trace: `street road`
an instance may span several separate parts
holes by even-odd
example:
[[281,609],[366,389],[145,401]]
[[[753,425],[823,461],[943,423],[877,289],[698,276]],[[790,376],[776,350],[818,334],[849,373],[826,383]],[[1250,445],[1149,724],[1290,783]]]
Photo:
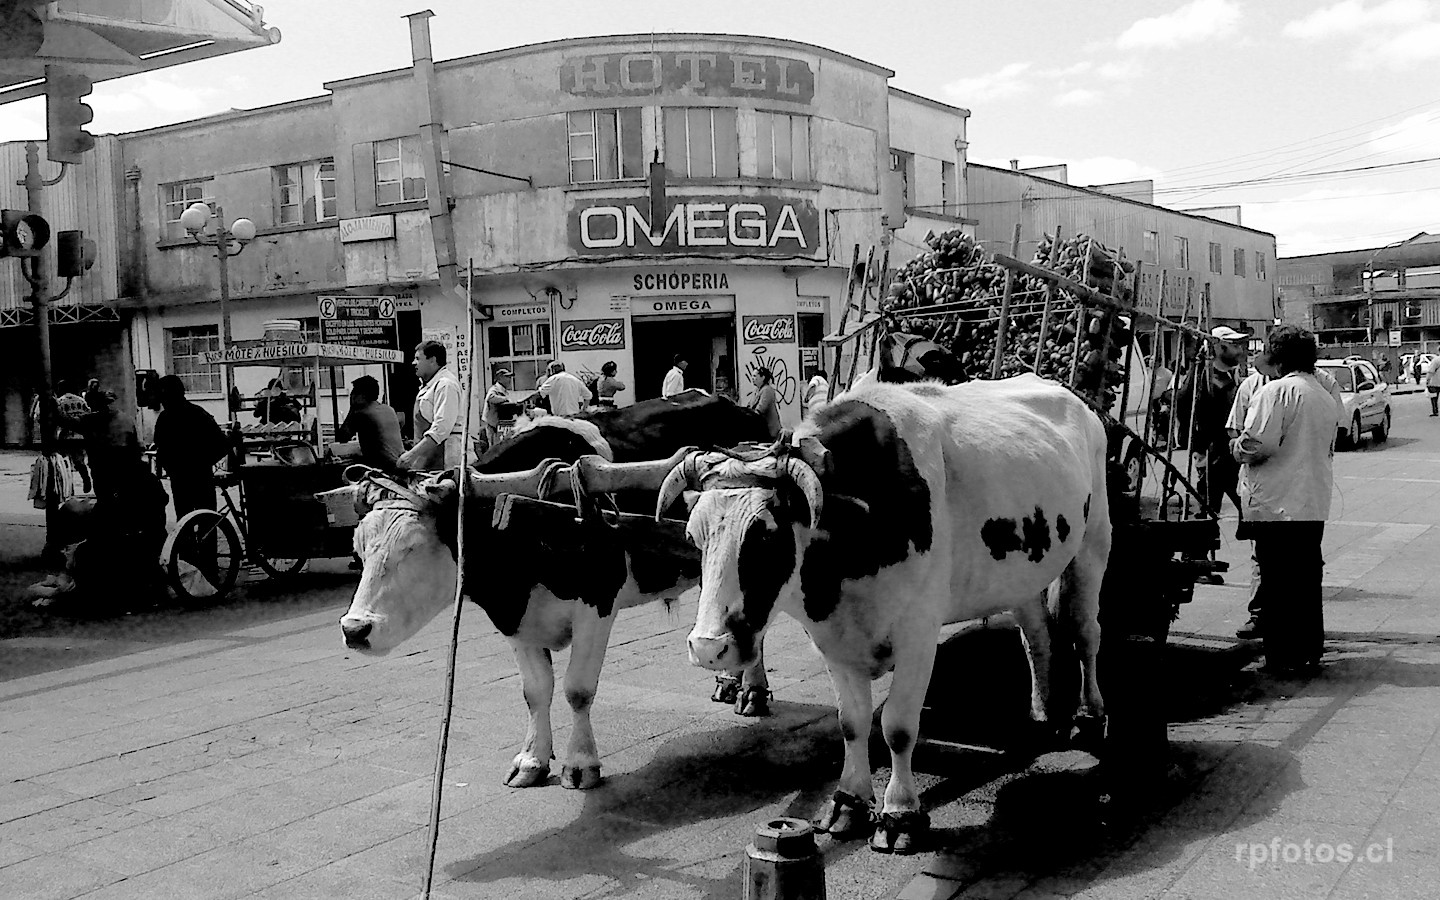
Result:
[[[13,560],[37,540],[33,525],[4,526],[0,672],[0,898],[411,898],[421,883],[448,623],[439,620],[394,656],[377,660],[346,653],[336,624],[356,581],[341,560],[323,563],[288,589],[255,582],[219,609],[154,609],[116,618],[80,618],[32,611],[13,589],[28,576]],[[1440,617],[1433,600],[1440,589],[1440,425],[1422,395],[1396,397],[1392,440],[1337,455],[1335,521],[1326,529],[1327,672],[1311,683],[1278,682],[1255,672],[1255,648],[1232,637],[1244,617],[1248,548],[1233,541],[1233,515],[1222,554],[1234,566],[1225,586],[1201,588],[1174,625],[1166,681],[1173,686],[1171,775],[1140,819],[1118,816],[1038,840],[1033,828],[1066,826],[1075,809],[1006,815],[1014,774],[993,754],[963,753],[930,757],[918,773],[942,852],[895,859],[822,838],[830,897],[1036,897],[1430,897],[1440,878]],[[438,898],[738,898],[744,850],[755,826],[777,815],[813,816],[838,777],[841,745],[828,678],[802,632],[786,619],[766,640],[776,715],[744,721],[709,700],[710,679],[683,659],[692,604],[622,613],[601,682],[593,717],[607,781],[596,791],[510,790],[500,784],[525,730],[525,712],[510,650],[473,606],[466,610],[437,869]],[[1247,865],[1235,847],[1272,841],[1394,842],[1389,865]],[[994,678],[960,676],[957,668],[940,687],[978,716],[997,689]],[[569,739],[568,712],[556,701],[556,746]]]

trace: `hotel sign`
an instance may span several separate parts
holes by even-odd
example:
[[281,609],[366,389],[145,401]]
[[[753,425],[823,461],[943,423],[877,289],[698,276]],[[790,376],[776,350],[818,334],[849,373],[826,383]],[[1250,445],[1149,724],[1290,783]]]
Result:
[[658,236],[653,236],[647,198],[595,199],[575,204],[569,218],[569,244],[580,255],[659,255],[674,254],[755,255],[781,257],[812,256],[819,250],[820,216],[813,202],[765,196],[753,197],[686,197],[674,204],[663,223],[657,223]]
[[704,97],[747,98],[810,104],[815,96],[815,74],[808,61],[776,56],[717,52],[664,51],[598,54],[566,58],[559,69],[561,91],[577,96],[600,98],[625,97],[652,97],[659,93]]

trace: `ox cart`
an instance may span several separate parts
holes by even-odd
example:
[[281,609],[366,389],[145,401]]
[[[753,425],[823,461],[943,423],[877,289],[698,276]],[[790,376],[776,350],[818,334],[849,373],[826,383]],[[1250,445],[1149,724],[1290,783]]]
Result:
[[[297,575],[310,559],[350,557],[357,516],[344,474],[345,463],[322,457],[319,417],[312,412],[307,422],[229,422],[230,454],[217,478],[220,508],[195,510],[180,519],[164,545],[161,562],[170,588],[182,601],[217,602],[229,594],[247,562],[273,580]],[[206,354],[206,361],[232,367],[255,367],[309,371],[312,390],[321,383],[321,371],[330,370],[332,384],[336,368],[349,365],[404,361],[400,352],[302,341],[265,340],[242,343]],[[331,394],[333,420],[339,422],[338,400]]]

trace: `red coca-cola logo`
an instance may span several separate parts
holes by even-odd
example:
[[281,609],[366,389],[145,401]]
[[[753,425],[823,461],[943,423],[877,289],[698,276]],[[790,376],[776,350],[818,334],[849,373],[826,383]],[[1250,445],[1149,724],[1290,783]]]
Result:
[[561,350],[610,349],[625,349],[625,337],[623,319],[604,319],[602,320],[577,320],[565,323],[561,331]]
[[746,343],[796,343],[795,321],[793,316],[787,315],[775,316],[744,316],[742,329],[743,339]]

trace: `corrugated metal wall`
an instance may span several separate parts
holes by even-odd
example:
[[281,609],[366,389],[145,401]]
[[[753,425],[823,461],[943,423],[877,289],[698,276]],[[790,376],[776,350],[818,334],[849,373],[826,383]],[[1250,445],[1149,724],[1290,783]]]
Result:
[[[62,230],[80,229],[97,244],[98,257],[94,266],[57,305],[97,305],[119,298],[119,226],[123,180],[118,139],[112,135],[97,136],[95,148],[86,155],[82,165],[71,166],[60,183],[43,189],[41,212],[53,231],[45,265],[53,280],[55,269],[55,235]],[[26,191],[20,184],[26,173],[24,142],[0,143],[0,200],[5,208],[26,209]],[[0,310],[25,306],[30,290],[14,261],[0,261]],[[46,160],[43,141],[40,145],[41,175],[47,179],[55,177],[60,167]],[[63,289],[63,281],[50,286],[52,295]]]

